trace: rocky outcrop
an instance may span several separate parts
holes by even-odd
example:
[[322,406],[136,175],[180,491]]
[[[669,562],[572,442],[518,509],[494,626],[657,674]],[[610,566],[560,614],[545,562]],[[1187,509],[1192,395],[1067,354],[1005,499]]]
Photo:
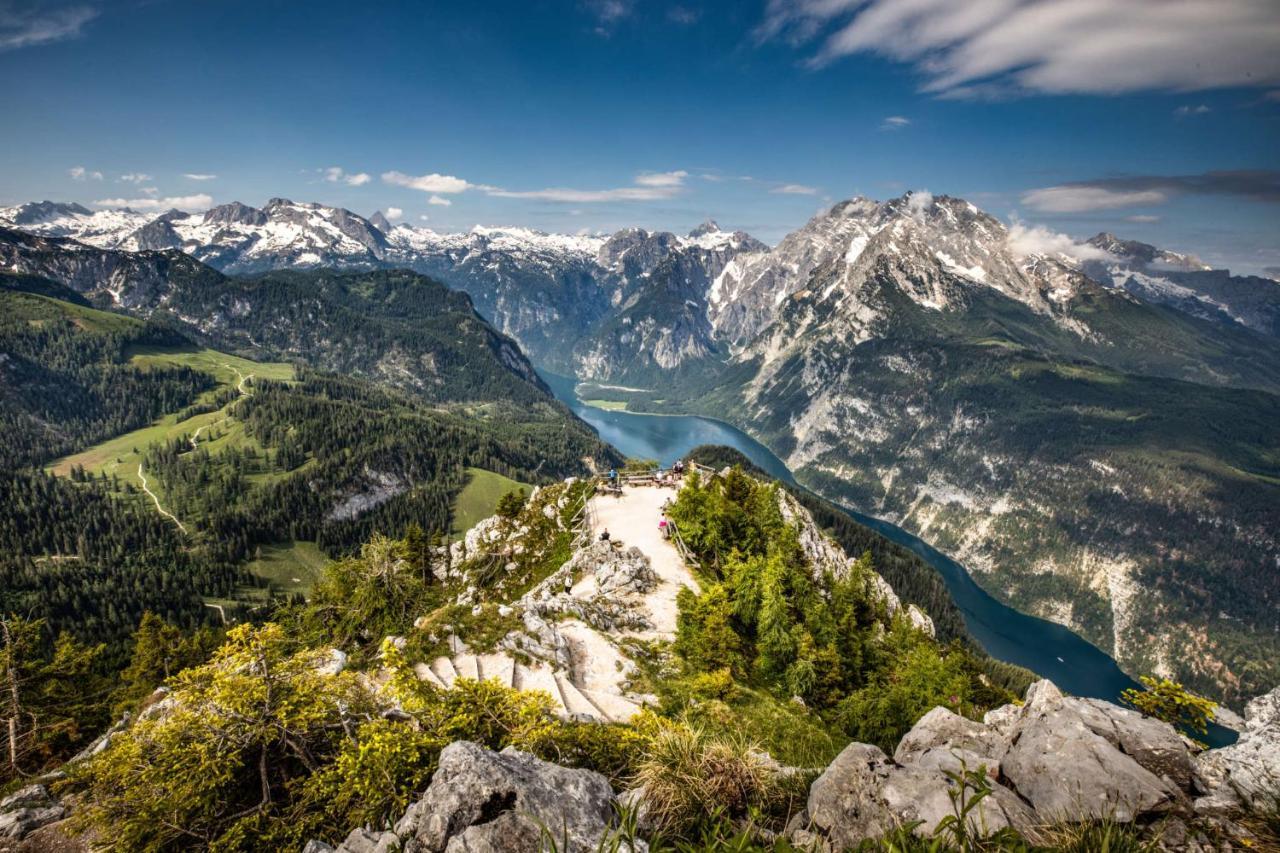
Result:
[[[615,794],[604,776],[589,770],[564,768],[511,748],[495,753],[468,741],[458,741],[443,749],[436,773],[422,798],[408,809],[392,831],[354,830],[336,850],[340,853],[531,853],[542,851],[544,832],[552,835],[562,853],[587,853],[595,850],[610,828]],[[305,853],[326,853],[335,849],[320,842],[310,842]]]
[[[812,824],[823,830],[835,848],[855,847],[864,840],[879,838],[902,824],[917,823],[915,833],[923,838],[931,835],[945,817],[955,814],[954,782],[940,769],[915,765],[905,766],[892,761],[877,747],[855,742],[847,747],[811,786],[807,807]],[[1036,814],[1009,789],[993,785],[992,795],[982,800],[971,816],[975,826],[993,832],[1010,826],[1022,833],[1034,833]]]
[[[796,832],[818,832],[836,848],[853,846],[907,823],[916,823],[915,834],[926,838],[976,790],[972,773],[983,767],[990,791],[969,816],[975,834],[992,833],[1008,825],[1032,840],[1047,825],[1105,820],[1148,823],[1166,822],[1182,831],[1204,815],[1220,818],[1278,792],[1275,758],[1280,754],[1280,689],[1250,704],[1249,730],[1237,745],[1204,753],[1197,761],[1188,742],[1166,723],[1104,701],[1064,696],[1050,681],[1039,681],[1029,689],[1024,703],[995,709],[980,724],[938,707],[927,713],[901,740],[892,760],[875,746],[856,743],[848,746],[812,785],[807,805],[808,825]],[[1234,823],[1220,820],[1215,829],[1228,834],[1242,832]],[[1189,835],[1171,849],[1199,849]],[[967,790],[961,790],[957,780],[968,771],[971,776]]]
[[49,824],[62,819],[67,812],[62,804],[52,797],[44,785],[34,784],[23,788],[0,800],[0,840],[17,841],[24,839],[31,833]]
[[1242,807],[1274,807],[1280,804],[1280,686],[1272,691],[1249,702],[1245,710],[1245,728],[1237,742],[1229,746],[1205,752],[1198,756],[1196,769],[1208,795],[1197,802],[1197,810],[1210,813],[1227,811]]

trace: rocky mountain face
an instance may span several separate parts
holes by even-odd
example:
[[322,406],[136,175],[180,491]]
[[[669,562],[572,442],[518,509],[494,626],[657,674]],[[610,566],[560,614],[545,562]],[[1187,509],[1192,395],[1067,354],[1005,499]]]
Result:
[[768,247],[743,232],[725,232],[710,220],[682,238],[666,233],[629,229],[614,235],[600,249],[597,260],[606,268],[612,310],[580,341],[574,351],[574,374],[586,378],[645,381],[656,371],[667,371],[718,356],[720,350],[709,314],[708,294],[730,265],[742,257],[764,255]]
[[0,227],[0,271],[47,279],[78,293],[93,304],[177,328],[203,344],[250,357],[301,362],[325,371],[374,379],[430,399],[453,400],[506,398],[518,402],[551,404],[549,392],[516,342],[494,329],[476,313],[469,298],[425,276],[406,271],[272,273],[259,278],[230,278],[176,250],[130,252],[92,248],[65,238],[40,237]]
[[1226,270],[1214,270],[1193,256],[1183,255],[1135,241],[1124,241],[1108,233],[1101,233],[1088,240],[1089,244],[1107,252],[1111,258],[1086,262],[1085,269],[1097,280],[1119,287],[1145,301],[1171,306],[1194,316],[1232,325],[1237,324],[1274,337],[1280,337],[1280,287],[1267,278],[1231,276]]
[[[708,294],[710,333],[704,378],[633,399],[643,405],[729,416],[777,452],[802,481],[828,496],[900,524],[968,565],[985,588],[1023,610],[1069,625],[1112,654],[1131,672],[1163,672],[1238,702],[1276,680],[1277,627],[1272,612],[1280,596],[1274,572],[1257,570],[1280,560],[1280,541],[1267,519],[1280,513],[1273,430],[1266,425],[1280,416],[1280,350],[1272,338],[1233,320],[1224,322],[1092,277],[1086,264],[1064,253],[1029,253],[1002,224],[962,200],[911,195],[880,204],[860,200],[838,205],[764,256],[741,256]],[[639,385],[633,370],[596,377]],[[1174,264],[1178,256],[1154,251],[1146,263]],[[1134,247],[1108,244],[1097,249],[1137,256]]]
[[[281,269],[358,269],[404,268],[427,274],[469,294],[480,313],[513,338],[539,363],[566,372],[585,370],[604,373],[637,358],[665,367],[713,352],[705,319],[705,295],[716,276],[737,254],[765,254],[767,247],[742,232],[726,232],[709,222],[685,237],[630,228],[608,238],[554,235],[521,228],[476,228],[461,234],[444,234],[402,223],[394,225],[379,213],[368,219],[340,208],[274,198],[260,209],[233,201],[201,213],[168,212],[155,217],[128,211],[90,211],[82,206],[42,202],[0,210],[0,224],[43,236],[69,237],[98,248],[131,251],[181,251],[227,274],[246,275]],[[664,329],[669,308],[690,314],[675,330]],[[651,281],[678,292],[669,294],[649,293]],[[616,326],[599,340],[593,338],[604,323]],[[657,360],[646,357],[652,346],[664,352]]]

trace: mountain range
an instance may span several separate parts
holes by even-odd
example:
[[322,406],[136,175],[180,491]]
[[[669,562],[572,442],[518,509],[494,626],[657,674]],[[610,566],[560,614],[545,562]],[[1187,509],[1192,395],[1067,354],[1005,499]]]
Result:
[[[826,496],[898,523],[964,562],[989,592],[1025,610],[1070,626],[1115,656],[1131,672],[1159,671],[1234,701],[1280,679],[1280,544],[1273,521],[1280,513],[1280,284],[1212,269],[1190,256],[1102,233],[1084,242],[1002,222],[962,199],[910,192],[884,202],[855,197],[821,212],[774,247],[709,222],[686,235],[627,228],[612,235],[565,236],[512,228],[445,234],[335,208],[275,199],[258,209],[233,202],[196,215],[172,211],[159,216],[43,202],[0,210],[0,222],[18,230],[0,240],[0,266],[91,290],[99,306],[139,310],[138,298],[223,345],[253,346],[272,326],[234,296],[235,278],[220,284],[216,296],[175,305],[134,264],[181,266],[187,256],[234,277],[297,269],[415,269],[468,294],[478,311],[540,366],[596,383],[591,397],[622,400],[635,410],[702,413],[728,420],[768,444],[803,482]],[[393,359],[387,375],[416,376],[414,364]],[[270,351],[289,358],[288,341],[274,341]],[[111,273],[98,251],[129,272]],[[33,247],[19,231],[48,241]]]

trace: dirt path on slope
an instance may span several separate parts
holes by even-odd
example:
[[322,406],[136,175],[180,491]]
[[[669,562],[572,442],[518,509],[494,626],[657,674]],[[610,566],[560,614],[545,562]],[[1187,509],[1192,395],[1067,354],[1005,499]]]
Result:
[[649,558],[651,566],[660,579],[658,586],[645,596],[655,633],[669,639],[674,637],[677,613],[676,596],[680,588],[686,586],[697,592],[701,589],[671,541],[664,539],[658,527],[664,502],[675,499],[676,490],[654,486],[623,487],[622,496],[598,495],[593,498],[591,507],[594,524],[593,537],[608,529],[612,539],[626,546],[635,546]]
[[149,489],[148,482],[144,473],[142,463],[139,463],[137,471],[144,492],[152,498],[158,511],[163,515],[174,521],[183,533],[187,534],[188,530],[176,516],[162,506],[157,495]]

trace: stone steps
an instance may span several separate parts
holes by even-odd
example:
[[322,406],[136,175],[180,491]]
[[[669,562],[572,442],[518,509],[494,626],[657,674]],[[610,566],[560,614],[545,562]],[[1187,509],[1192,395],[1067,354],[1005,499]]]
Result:
[[485,680],[495,679],[504,686],[513,687],[514,683],[515,662],[509,655],[501,653],[492,653],[478,656],[480,677]]
[[563,674],[553,673],[553,677],[560,693],[561,703],[570,715],[584,715],[600,719],[608,719],[606,715],[595,705]]
[[452,688],[453,684],[457,677],[457,673],[451,660],[447,657],[442,656],[433,661],[430,667],[440,681],[446,689]]

